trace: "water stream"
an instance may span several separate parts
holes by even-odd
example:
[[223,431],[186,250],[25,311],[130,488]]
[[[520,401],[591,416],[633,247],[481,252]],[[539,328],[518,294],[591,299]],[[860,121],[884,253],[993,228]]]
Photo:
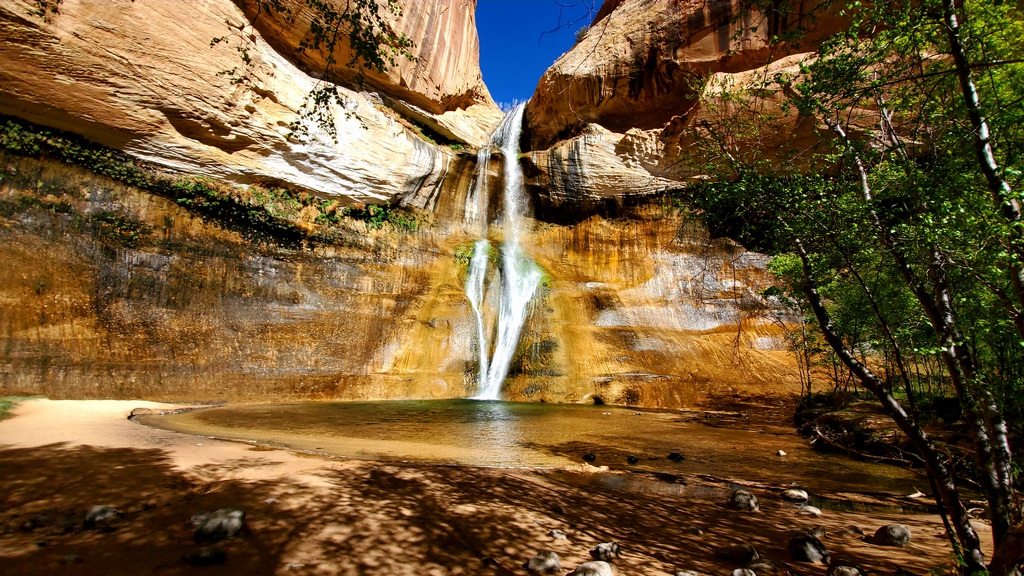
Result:
[[[496,280],[500,286],[497,321],[494,328],[493,341],[489,338],[483,304],[485,297],[490,245],[486,238],[487,229],[486,216],[486,172],[490,149],[486,148],[478,156],[478,174],[475,187],[469,202],[476,206],[473,216],[483,218],[484,238],[476,242],[466,281],[466,292],[474,313],[479,361],[477,399],[491,400],[500,399],[502,385],[509,371],[532,298],[543,277],[542,269],[524,252],[521,242],[527,202],[523,175],[518,156],[523,112],[526,104],[521,104],[507,114],[492,137],[492,144],[500,148],[504,157],[504,180],[501,221],[504,237],[502,242],[499,270]],[[467,206],[467,220],[470,211]]]
[[[320,453],[375,460],[429,462],[479,466],[518,467],[553,467],[580,466],[588,453],[594,466],[608,466],[611,472],[634,472],[642,475],[603,478],[603,482],[642,482],[652,474],[690,477],[709,476],[728,482],[743,480],[785,486],[795,482],[813,492],[907,495],[928,484],[918,471],[854,460],[840,455],[818,453],[788,427],[745,421],[740,428],[712,426],[700,413],[591,405],[505,402],[459,399],[368,402],[320,402],[221,406],[166,416],[137,417],[140,423],[181,432],[241,440]],[[683,460],[668,458],[672,452],[682,453]],[[780,448],[788,454],[785,458],[775,455]]]

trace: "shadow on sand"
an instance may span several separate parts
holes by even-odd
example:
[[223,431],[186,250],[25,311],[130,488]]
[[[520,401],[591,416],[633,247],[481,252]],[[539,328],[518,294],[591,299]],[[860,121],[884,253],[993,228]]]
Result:
[[[835,513],[816,519],[797,515],[795,507],[764,495],[761,511],[750,515],[731,511],[710,500],[604,489],[586,483],[586,475],[534,471],[337,461],[303,477],[248,481],[223,479],[266,463],[255,448],[252,457],[182,472],[158,449],[102,449],[56,445],[33,449],[0,449],[0,499],[0,561],[5,575],[40,574],[342,574],[346,575],[525,574],[520,565],[540,549],[553,549],[561,555],[566,572],[588,558],[587,551],[598,542],[617,541],[624,554],[615,564],[626,574],[672,574],[681,568],[722,575],[738,567],[713,558],[716,547],[743,540],[796,574],[825,574],[824,566],[790,562],[784,550],[790,533],[802,528],[823,525],[830,535],[824,540],[834,556],[854,560],[878,574],[895,572],[921,574],[949,560],[938,519],[933,516]],[[181,557],[198,546],[192,540],[191,514],[235,505],[247,510],[247,531],[219,545],[229,554],[224,565],[193,569]],[[849,523],[859,524],[866,532],[892,520],[909,524],[914,532],[914,543],[906,549],[882,549],[838,534]],[[111,531],[84,530],[82,521],[90,505],[114,505],[124,516]],[[556,540],[548,534],[553,528],[566,532],[569,540]],[[705,535],[691,535],[691,527],[701,528]]]

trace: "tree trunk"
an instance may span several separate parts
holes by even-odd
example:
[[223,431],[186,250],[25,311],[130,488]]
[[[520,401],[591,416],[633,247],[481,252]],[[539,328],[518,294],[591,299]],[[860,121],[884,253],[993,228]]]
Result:
[[964,102],[973,131],[973,143],[979,167],[985,177],[996,207],[1011,226],[1009,236],[1011,251],[1016,258],[1011,257],[1010,277],[1018,302],[1018,308],[1024,309],[1024,266],[1020,263],[1024,258],[1024,242],[1020,230],[1022,211],[1020,200],[1013,196],[1011,187],[1003,175],[996,160],[992,146],[990,129],[983,113],[977,88],[974,82],[970,66],[962,39],[954,0],[942,0],[943,10],[947,38],[959,81]]
[[946,511],[963,554],[968,571],[972,573],[984,572],[986,569],[978,535],[971,524],[969,516],[959,494],[955,478],[949,465],[927,435],[891,394],[886,389],[881,379],[855,357],[842,341],[835,329],[830,316],[822,303],[807,253],[799,239],[794,241],[803,267],[804,279],[802,288],[826,341],[843,363],[880,402],[883,409],[911,441],[925,462],[927,473],[933,480],[936,492],[935,496],[937,504]]

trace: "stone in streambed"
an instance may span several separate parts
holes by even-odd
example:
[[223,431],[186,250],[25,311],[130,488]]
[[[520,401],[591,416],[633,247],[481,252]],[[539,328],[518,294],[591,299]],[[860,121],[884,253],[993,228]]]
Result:
[[823,513],[819,508],[812,506],[803,506],[799,509],[798,514],[800,515],[816,517],[820,517]]
[[804,531],[804,533],[819,539],[823,539],[827,536],[827,532],[825,528],[820,526],[816,526],[808,529]]
[[792,502],[804,502],[808,501],[809,497],[807,492],[803,490],[797,489],[788,489],[783,492],[782,497],[785,500]]
[[827,576],[866,576],[866,572],[861,567],[854,563],[846,560],[836,560],[828,568]]
[[854,536],[864,537],[864,533],[862,529],[855,525],[849,525],[841,530],[839,535],[843,537]]
[[781,576],[789,574],[789,572],[786,568],[775,563],[767,559],[760,559],[752,562],[746,566],[746,569],[753,572],[758,576]]

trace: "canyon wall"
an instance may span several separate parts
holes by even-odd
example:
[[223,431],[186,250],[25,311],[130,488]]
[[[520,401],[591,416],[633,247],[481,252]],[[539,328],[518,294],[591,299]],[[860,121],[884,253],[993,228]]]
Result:
[[[775,163],[781,168],[805,161],[800,154],[814,145],[817,123],[783,106],[785,98],[776,86],[758,80],[770,79],[777,73],[798,74],[799,64],[824,36],[842,28],[837,5],[825,9],[817,2],[772,3],[773,9],[762,12],[745,0],[606,0],[586,34],[543,75],[525,113],[532,188],[541,202],[556,207],[568,204],[587,211],[603,203],[675,189],[712,175],[724,163],[726,154],[743,154],[746,139],[767,153],[758,161]],[[744,89],[756,108],[744,110],[741,103],[727,99],[716,101],[716,94]],[[772,37],[783,37],[794,35],[793,42],[771,43]],[[765,125],[758,126],[759,119],[771,116]]]
[[[199,214],[175,202],[57,162],[0,154],[0,337],[0,389],[3,394],[43,393],[56,398],[145,398],[179,401],[239,401],[466,397],[477,393],[474,316],[464,292],[469,252],[476,237],[458,226],[472,179],[443,189],[435,204],[438,222],[410,231],[344,219],[327,242],[284,241]],[[503,395],[510,400],[588,402],[670,407],[697,406],[716,394],[790,392],[799,378],[775,304],[759,295],[772,281],[764,269],[766,258],[729,242],[710,240],[690,215],[668,205],[648,204],[615,221],[594,216],[573,224],[535,223],[524,247],[547,273],[533,304]],[[500,157],[493,158],[489,188],[494,196],[501,186]],[[493,315],[498,293],[493,282],[484,302]]]
[[501,116],[481,82],[474,20],[475,2],[442,0],[411,4],[397,26],[418,41],[415,63],[404,63],[384,79],[374,77],[373,93],[340,87],[341,105],[333,105],[337,138],[309,123],[310,138],[297,138],[290,129],[318,77],[315,64],[300,71],[292,37],[262,36],[261,31],[273,31],[270,14],[254,19],[250,4],[225,0],[206,0],[182,5],[176,2],[133,2],[129,0],[65,0],[57,13],[38,14],[38,2],[15,0],[0,5],[4,42],[0,44],[0,113],[75,133],[169,169],[240,183],[277,182],[341,199],[344,203],[389,201],[416,195],[421,188],[445,179],[453,152],[422,137],[423,125],[428,122],[451,140],[480,146]]
[[[297,212],[299,236],[285,238],[240,224],[236,212],[255,209],[246,203],[219,213],[199,210],[193,200],[133,187],[35,153],[0,153],[0,391],[66,398],[144,398],[176,401],[422,398],[466,397],[476,393],[475,326],[464,288],[468,258],[481,226],[464,220],[477,162],[473,147],[481,146],[500,116],[479,76],[472,0],[431,0],[409,4],[393,25],[417,42],[417,59],[367,77],[365,90],[340,89],[346,107],[337,114],[338,141],[321,132],[303,143],[288,128],[325,65],[324,55],[294,51],[305,37],[278,15],[257,11],[252,0],[208,0],[191,4],[187,21],[176,3],[68,0],[46,18],[34,12],[38,3],[15,0],[0,5],[6,40],[0,47],[0,113],[68,131],[171,171],[233,183],[284,183],[341,205],[395,201],[422,223],[416,230],[338,216],[337,206],[312,203]],[[536,206],[523,247],[545,272],[503,391],[509,400],[590,402],[669,407],[696,406],[719,394],[789,392],[799,388],[799,371],[786,346],[788,320],[778,303],[761,294],[771,283],[766,257],[706,235],[693,215],[662,194],[694,176],[701,159],[692,149],[693,129],[714,115],[696,105],[688,70],[708,71],[729,79],[759,73],[766,43],[755,35],[738,41],[748,52],[734,51],[735,3],[668,0],[608,0],[587,35],[546,74],[527,110],[526,137],[534,149],[521,157]],[[487,164],[488,222],[500,221],[501,156],[495,152]],[[796,123],[775,132],[778,138],[800,138],[807,127]],[[300,1],[284,0],[300,23],[310,17]],[[253,66],[223,75],[240,64],[238,48],[246,49]],[[424,134],[467,144],[469,149],[431,143]],[[797,65],[797,53],[773,61],[777,70]],[[498,291],[492,287],[484,300],[493,320]],[[501,243],[501,223],[487,232],[494,247]],[[600,214],[611,203],[615,218]]]

